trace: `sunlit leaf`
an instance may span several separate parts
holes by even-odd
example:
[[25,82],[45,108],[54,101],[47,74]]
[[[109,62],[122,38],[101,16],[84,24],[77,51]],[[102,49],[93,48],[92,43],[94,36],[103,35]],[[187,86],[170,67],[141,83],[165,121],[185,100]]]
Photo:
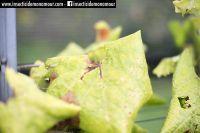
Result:
[[166,76],[170,74],[174,73],[174,72],[176,68],[177,63],[179,59],[179,56],[173,56],[175,57],[170,57],[162,59],[160,63],[158,65],[153,71],[153,73],[159,77],[164,76]]
[[6,72],[6,76],[9,84],[10,86],[13,90],[14,96],[9,99],[6,103],[0,103],[0,132],[3,133],[43,133],[50,129],[55,124],[60,121],[69,118],[76,116],[80,110],[80,107],[76,106],[72,104],[69,104],[39,90],[33,80],[26,76],[18,73],[16,73],[11,69],[7,68]]
[[[88,46],[85,51],[83,48],[82,48],[77,44],[73,42],[69,43],[57,56],[63,56],[76,55],[80,55],[86,53],[86,51],[91,51],[89,50],[96,49],[98,47],[99,47],[101,41],[99,42],[95,42]],[[41,66],[40,67],[32,68],[30,72],[30,77],[34,79],[40,88],[40,89],[45,90],[47,88],[48,84],[48,79],[44,76],[46,72],[47,71],[42,62],[36,61],[35,65],[36,64],[41,64]],[[120,26],[116,27],[117,28],[110,29],[110,26],[106,23],[108,22],[102,21],[100,21],[95,24],[95,28],[96,30],[107,29],[109,30],[109,33],[105,40],[102,41],[112,41],[118,39],[120,37],[122,29]]]
[[52,73],[57,73],[58,77],[51,83],[48,89],[48,93],[61,98],[71,91],[75,96],[82,109],[80,113],[80,127],[83,131],[99,133],[103,132],[106,133],[115,133],[122,132],[127,133],[132,131],[133,122],[141,106],[148,101],[152,94],[151,86],[148,74],[147,66],[144,53],[143,44],[141,40],[140,32],[137,33],[104,45],[97,49],[88,53],[88,56],[67,57],[58,57],[50,59],[45,63],[49,70],[49,76]]
[[200,131],[200,92],[200,79],[196,74],[194,68],[194,57],[192,48],[186,48],[183,52],[178,62],[176,70],[173,77],[173,89],[172,98],[169,111],[164,126],[162,130],[162,133],[199,133]]

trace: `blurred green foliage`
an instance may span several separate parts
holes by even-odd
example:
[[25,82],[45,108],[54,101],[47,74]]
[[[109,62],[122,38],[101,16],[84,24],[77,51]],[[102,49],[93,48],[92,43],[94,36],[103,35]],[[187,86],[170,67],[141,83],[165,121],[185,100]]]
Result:
[[191,26],[189,21],[183,22],[185,23],[179,23],[181,22],[174,20],[176,21],[172,21],[169,23],[169,27],[170,31],[172,34],[174,38],[175,43],[178,48],[182,48],[185,44],[187,40],[188,33],[190,30],[190,28]]

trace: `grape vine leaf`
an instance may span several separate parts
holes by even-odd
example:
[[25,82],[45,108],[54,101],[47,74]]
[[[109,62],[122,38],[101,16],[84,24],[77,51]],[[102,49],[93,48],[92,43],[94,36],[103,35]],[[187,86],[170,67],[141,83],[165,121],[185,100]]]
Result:
[[174,0],[173,3],[175,6],[175,12],[178,13],[182,13],[183,15],[185,14],[189,14],[200,15],[200,0]]
[[72,104],[69,104],[39,90],[36,85],[32,79],[26,76],[19,73],[15,73],[13,69],[7,68],[6,70],[6,74],[7,80],[10,86],[13,90],[14,96],[9,99],[6,103],[1,103],[0,101],[0,131],[3,133],[41,133],[45,132],[53,126],[53,125],[62,120],[76,116],[79,112],[80,111],[80,107]]
[[177,63],[179,59],[179,56],[175,56],[173,57],[169,57],[162,59],[160,63],[158,65],[153,71],[154,74],[158,76],[156,77],[166,76],[171,74],[174,73],[174,72],[176,68]]
[[[78,44],[74,42],[70,42],[57,56],[63,56],[76,55],[80,55],[86,53],[86,51],[89,51],[98,47],[100,43],[101,42],[95,42],[91,44],[85,49],[84,49],[78,45]],[[31,69],[30,73],[30,77],[33,78],[41,90],[46,90],[47,87],[49,83],[47,82],[48,78],[47,80],[45,76],[46,71],[47,71],[45,67],[41,61],[36,61],[35,64],[37,64],[41,65],[40,67],[36,67]],[[108,28],[109,30],[109,35],[105,41],[112,41],[118,39],[120,37],[122,29],[120,26],[118,26],[112,29],[110,29],[110,26],[104,21],[100,21],[95,24],[95,29],[97,30],[105,28]]]
[[[36,82],[40,89],[45,91],[47,88],[49,84],[49,80],[45,75],[47,74],[48,70],[46,68],[44,63],[43,62],[38,60],[33,64],[39,65],[39,67],[35,67],[31,68],[30,73],[30,77]],[[84,53],[84,49],[82,48],[77,44],[73,42],[72,42],[68,44],[66,48],[57,55],[58,56],[63,56],[76,55],[80,55]]]
[[[152,90],[148,73],[143,46],[141,38],[140,32],[136,33],[112,42],[111,42],[93,51],[89,52],[87,56],[67,57],[57,57],[50,59],[46,62],[46,66],[49,67],[49,76],[53,73],[57,73],[58,77],[52,82],[48,88],[47,93],[58,97],[62,97],[70,91],[74,94],[78,102],[82,109],[80,112],[80,127],[83,131],[99,133],[104,132],[115,133],[122,132],[127,133],[132,131],[133,122],[140,108],[148,101],[152,94]],[[81,81],[81,78],[86,71],[86,67],[91,69],[94,65],[99,66],[86,73]],[[100,70],[101,68],[102,75],[100,75]],[[90,64],[85,60],[89,60]]]
[[196,75],[194,67],[194,60],[193,49],[190,47],[184,50],[177,65],[177,67],[173,77],[173,81],[172,98],[167,118],[162,129],[162,133],[179,133],[183,132],[188,133],[195,133],[200,132],[200,92],[200,78]]

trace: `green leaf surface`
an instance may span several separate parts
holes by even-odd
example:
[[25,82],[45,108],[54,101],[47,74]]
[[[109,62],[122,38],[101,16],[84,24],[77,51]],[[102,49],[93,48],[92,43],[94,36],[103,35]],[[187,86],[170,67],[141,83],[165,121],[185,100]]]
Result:
[[[35,67],[31,68],[30,73],[30,77],[36,82],[40,89],[45,91],[47,88],[49,84],[49,80],[46,76],[46,75],[48,71],[45,66],[43,62],[38,60],[33,64],[37,64],[41,66],[37,67]],[[80,55],[84,53],[84,49],[82,48],[77,44],[73,42],[72,42],[68,44],[66,48],[57,55],[58,56],[63,56],[76,55]]]
[[5,103],[0,103],[0,132],[3,133],[43,133],[50,129],[53,125],[62,120],[76,116],[80,110],[80,107],[76,106],[72,104],[67,104],[67,103],[56,98],[39,90],[33,80],[26,76],[18,73],[16,73],[11,69],[7,68],[6,72],[6,76],[9,84],[10,86],[13,90],[14,96],[11,98]]
[[189,14],[200,15],[200,0],[174,0],[173,3],[175,6],[175,12],[178,13],[182,13],[183,15],[185,14]]
[[162,133],[196,133],[200,132],[200,90],[200,80],[198,76],[196,74],[194,68],[194,57],[192,48],[189,47],[184,50],[177,65],[177,67],[175,73],[173,77],[173,89],[172,98],[169,111],[164,126],[162,130]]
[[[84,49],[79,46],[79,45],[74,42],[70,42],[57,56],[62,56],[77,55],[81,55],[85,53],[87,52],[85,51],[91,51],[89,50],[95,49],[100,46],[100,42],[95,42],[89,45],[88,48]],[[41,61],[36,61],[35,64],[39,64],[42,66],[38,67],[32,68],[30,72],[30,77],[33,78],[39,87],[41,89],[45,91],[48,85],[47,79],[46,79],[45,75],[47,71],[45,67]],[[120,39],[119,38],[121,34],[122,28],[119,26],[112,29],[110,29],[110,33],[108,39],[105,41],[112,41],[118,39]],[[103,20],[103,24],[102,22],[98,23],[97,27],[95,27],[99,29],[104,28],[109,28],[109,25],[105,22]]]
[[[138,112],[142,105],[146,103],[151,96],[152,92],[150,81],[148,74],[147,66],[144,53],[143,45],[141,38],[140,32],[131,35],[104,45],[97,49],[88,53],[88,57],[86,56],[67,57],[58,57],[49,59],[46,63],[47,68],[49,65],[49,75],[52,73],[57,73],[58,77],[51,83],[48,89],[48,93],[58,97],[62,97],[68,93],[69,91],[73,92],[78,102],[82,108],[80,115],[80,128],[84,131],[88,132],[101,133],[130,133],[132,130],[133,122]],[[101,65],[102,77],[100,75],[100,69],[96,68],[84,75],[84,78],[80,79],[83,75],[86,70],[85,68],[89,66],[87,59],[89,62],[98,63]]]
[[177,63],[179,59],[179,56],[173,56],[175,57],[170,57],[162,59],[160,63],[158,65],[153,71],[153,72],[157,77],[166,76],[171,74],[174,73],[174,72],[176,68]]

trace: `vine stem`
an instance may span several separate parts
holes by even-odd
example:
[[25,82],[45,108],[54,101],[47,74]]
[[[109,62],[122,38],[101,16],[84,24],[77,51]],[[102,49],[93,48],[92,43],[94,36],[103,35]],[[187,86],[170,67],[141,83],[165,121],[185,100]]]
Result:
[[29,69],[33,67],[39,67],[41,65],[37,64],[25,64],[21,65],[18,65],[17,68],[18,71],[26,69]]

